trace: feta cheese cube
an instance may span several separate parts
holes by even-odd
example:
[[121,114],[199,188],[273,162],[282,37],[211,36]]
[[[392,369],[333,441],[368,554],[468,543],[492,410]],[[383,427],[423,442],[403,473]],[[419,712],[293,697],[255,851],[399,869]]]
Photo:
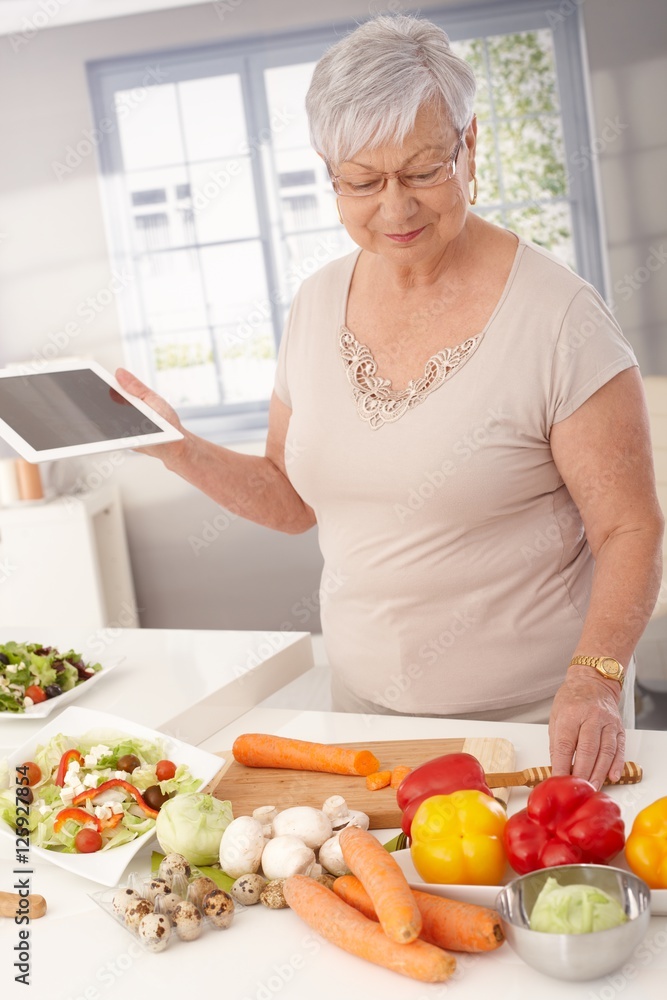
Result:
[[86,787],[83,783],[79,782],[74,788],[74,796],[79,795],[86,791]]
[[97,776],[94,774],[89,774],[84,777],[83,782],[84,786],[88,788],[97,788]]
[[117,802],[112,802],[110,806],[113,815],[122,814],[124,810],[122,803],[115,801]]
[[120,770],[115,772],[114,777],[121,780],[128,780],[130,777],[130,773],[122,770]]
[[47,815],[51,812],[51,808],[43,802],[40,802],[38,808],[39,813],[43,816]]
[[18,668],[16,664],[8,664],[5,669],[7,674],[13,674],[17,672]]
[[74,789],[68,786],[64,786],[61,790],[60,795],[62,802],[66,805],[70,805],[74,797],[75,793]]
[[80,784],[80,777],[77,771],[72,771],[68,769],[64,777],[64,785],[67,787],[71,787],[73,788]]
[[27,708],[31,707],[34,705],[34,701],[29,697],[27,695],[24,699],[24,707]]
[[67,767],[68,772],[78,772],[80,769],[80,763],[76,760],[71,760],[68,764],[68,769]]
[[87,768],[92,768],[97,766],[98,760],[97,755],[91,753],[84,756],[84,766]]
[[111,818],[112,814],[112,809],[106,805],[104,805],[95,807],[95,815],[98,819],[103,820]]

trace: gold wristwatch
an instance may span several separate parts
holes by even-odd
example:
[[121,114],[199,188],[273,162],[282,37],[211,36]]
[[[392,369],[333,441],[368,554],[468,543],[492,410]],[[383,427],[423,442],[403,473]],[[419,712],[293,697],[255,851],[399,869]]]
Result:
[[624,668],[620,662],[613,658],[608,656],[596,657],[579,655],[572,658],[570,665],[584,665],[593,667],[604,677],[608,679],[618,681],[622,689],[625,679],[625,673]]

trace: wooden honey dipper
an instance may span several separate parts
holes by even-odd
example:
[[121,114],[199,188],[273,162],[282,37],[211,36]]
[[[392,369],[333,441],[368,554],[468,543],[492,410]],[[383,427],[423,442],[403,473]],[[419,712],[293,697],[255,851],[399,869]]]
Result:
[[[515,772],[508,772],[486,773],[485,778],[488,787],[493,788],[522,786],[533,787],[551,776],[552,766],[539,766]],[[633,762],[626,762],[620,779],[616,782],[611,782],[607,777],[603,784],[608,785],[612,784],[617,785],[635,784],[642,780],[643,772],[641,766]]]

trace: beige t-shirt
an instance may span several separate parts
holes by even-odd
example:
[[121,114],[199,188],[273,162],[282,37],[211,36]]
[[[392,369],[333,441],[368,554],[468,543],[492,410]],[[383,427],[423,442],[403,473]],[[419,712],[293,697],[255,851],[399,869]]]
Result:
[[[579,514],[553,461],[549,440],[551,425],[566,418],[613,376],[638,362],[598,293],[549,253],[521,239],[504,292],[477,345],[451,375],[415,407],[376,429],[360,416],[339,344],[351,278],[359,251],[330,263],[303,283],[293,303],[279,354],[275,392],[292,410],[286,445],[287,471],[295,490],[316,512],[324,564],[321,589],[322,626],[328,658],[341,684],[360,698],[398,711],[447,715],[524,704],[553,695],[559,686],[579,637],[590,594],[593,561]],[[352,334],[363,344],[363,329]]]

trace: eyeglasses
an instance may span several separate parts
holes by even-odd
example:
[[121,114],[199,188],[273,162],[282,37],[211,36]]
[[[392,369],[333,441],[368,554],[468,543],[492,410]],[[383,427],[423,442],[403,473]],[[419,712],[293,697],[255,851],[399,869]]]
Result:
[[452,178],[456,172],[456,162],[463,140],[463,131],[451,156],[445,161],[423,165],[406,167],[394,172],[361,173],[353,175],[331,175],[332,184],[335,192],[340,196],[359,197],[375,195],[383,191],[389,178],[395,178],[406,187],[412,189],[427,189],[444,183]]

